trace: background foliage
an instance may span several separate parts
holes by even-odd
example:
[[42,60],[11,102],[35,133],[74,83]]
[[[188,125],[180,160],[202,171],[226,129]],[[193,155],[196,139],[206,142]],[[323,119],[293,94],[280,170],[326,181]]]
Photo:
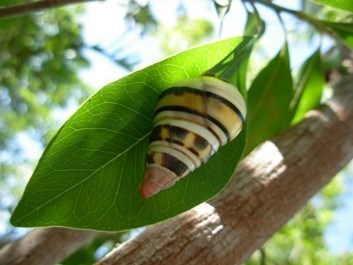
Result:
[[[87,97],[89,89],[80,79],[79,70],[89,65],[84,51],[91,50],[101,54],[120,66],[129,70],[135,68],[140,57],[126,51],[129,43],[122,34],[119,41],[110,45],[99,43],[92,45],[84,42],[78,13],[84,9],[80,6],[37,13],[22,17],[0,20],[0,108],[1,112],[0,123],[0,157],[1,163],[0,172],[1,190],[0,205],[3,216],[8,217],[14,206],[16,198],[20,193],[16,186],[23,182],[23,166],[32,159],[23,155],[23,135],[44,147],[60,125],[55,117],[57,113],[79,103]],[[274,21],[266,21],[266,32],[251,57],[249,64],[250,74],[248,79],[249,95],[249,110],[252,114],[249,119],[247,152],[264,140],[271,137],[302,118],[306,110],[316,106],[320,100],[324,82],[322,69],[327,79],[336,73],[344,74],[349,72],[345,49],[331,39],[322,38],[322,34],[329,34],[349,47],[353,47],[352,14],[304,2],[298,11],[274,4],[269,1],[255,1],[262,19],[269,10],[282,17],[274,23],[285,21],[286,34],[282,34],[281,29],[275,33],[286,39],[278,53],[270,55],[265,51],[263,41],[268,33],[268,25]],[[299,213],[257,253],[247,263],[252,264],[342,264],[352,264],[352,252],[336,256],[329,251],[323,236],[333,217],[333,211],[340,205],[338,196],[345,189],[341,178],[337,178]],[[211,18],[225,15],[223,23],[226,30],[227,20],[237,13],[237,9],[215,3],[215,9],[208,12],[208,17],[196,19],[183,3],[179,3],[173,27],[162,26],[156,4],[129,1],[124,7],[126,32],[130,30],[141,37],[141,41],[147,38],[156,37],[163,53],[169,54],[210,39],[214,39],[219,25],[219,20]],[[124,235],[102,237],[66,260],[63,264],[75,264],[75,258],[90,263],[112,247],[114,243],[123,240]],[[316,46],[303,62],[299,62],[299,66],[294,66],[293,58],[301,52],[300,47]],[[325,3],[351,12],[349,1],[332,1],[326,0]],[[11,240],[11,235],[18,231],[5,224],[2,229],[4,241]],[[275,105],[281,108],[283,116],[276,118],[277,109],[270,109]],[[273,121],[273,130],[268,130],[269,122],[264,113]],[[321,59],[319,45],[326,54]],[[252,6],[247,2],[246,7],[254,13]],[[248,19],[247,32],[252,24]],[[278,101],[269,105],[269,99]],[[263,82],[268,84],[264,89]]]

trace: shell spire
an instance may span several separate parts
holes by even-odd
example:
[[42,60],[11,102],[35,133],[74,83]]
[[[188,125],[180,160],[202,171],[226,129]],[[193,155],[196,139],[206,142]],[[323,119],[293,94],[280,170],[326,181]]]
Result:
[[154,116],[153,128],[150,137],[150,141],[146,158],[146,169],[140,192],[143,198],[149,198],[163,190],[172,186],[180,179],[184,177],[208,161],[219,148],[235,138],[241,130],[246,116],[246,105],[242,96],[236,87],[229,83],[214,77],[205,76],[191,79],[180,82],[165,90],[160,96]]

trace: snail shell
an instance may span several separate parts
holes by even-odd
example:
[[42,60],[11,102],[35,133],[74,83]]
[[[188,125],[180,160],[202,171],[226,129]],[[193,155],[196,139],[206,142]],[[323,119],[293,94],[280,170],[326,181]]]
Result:
[[160,96],[154,116],[153,129],[151,133],[146,162],[146,170],[140,192],[142,197],[148,198],[173,185],[179,180],[208,161],[219,148],[235,138],[241,130],[246,116],[246,105],[242,96],[236,87],[229,83],[214,77],[203,76],[198,78],[184,80],[165,90]]

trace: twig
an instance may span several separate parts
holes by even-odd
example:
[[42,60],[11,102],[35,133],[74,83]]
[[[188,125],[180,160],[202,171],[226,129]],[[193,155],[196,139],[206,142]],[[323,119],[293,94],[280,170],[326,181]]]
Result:
[[[305,21],[310,24],[319,31],[324,32],[330,35],[334,34],[333,33],[332,30],[325,26],[323,22],[308,14],[304,12],[291,9],[277,5],[268,0],[256,0],[256,3],[259,3],[264,5],[275,10],[278,14],[282,12],[283,12],[294,15],[295,16],[299,19]],[[250,0],[244,0],[247,1],[252,1]]]
[[0,7],[0,19],[2,18],[6,18],[24,15],[34,12],[52,8],[59,7],[66,5],[73,4],[88,2],[97,1],[105,1],[103,0],[44,0],[42,1],[41,1],[30,3],[19,5],[7,7]]

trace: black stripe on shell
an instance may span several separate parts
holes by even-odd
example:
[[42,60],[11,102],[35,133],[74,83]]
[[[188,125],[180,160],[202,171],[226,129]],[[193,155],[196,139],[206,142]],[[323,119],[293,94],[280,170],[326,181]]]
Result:
[[226,99],[222,97],[221,96],[211,92],[193,88],[192,87],[188,87],[182,86],[184,87],[172,87],[163,91],[159,97],[160,99],[165,96],[171,94],[180,96],[187,92],[200,95],[204,97],[206,93],[206,97],[212,97],[220,101],[224,104],[231,108],[239,117],[243,124],[245,119],[240,111],[236,106]]
[[181,176],[188,170],[189,170],[186,164],[185,164],[181,161],[175,157],[171,155],[166,153],[162,153],[162,161],[161,166],[165,167],[174,172],[177,176]]

